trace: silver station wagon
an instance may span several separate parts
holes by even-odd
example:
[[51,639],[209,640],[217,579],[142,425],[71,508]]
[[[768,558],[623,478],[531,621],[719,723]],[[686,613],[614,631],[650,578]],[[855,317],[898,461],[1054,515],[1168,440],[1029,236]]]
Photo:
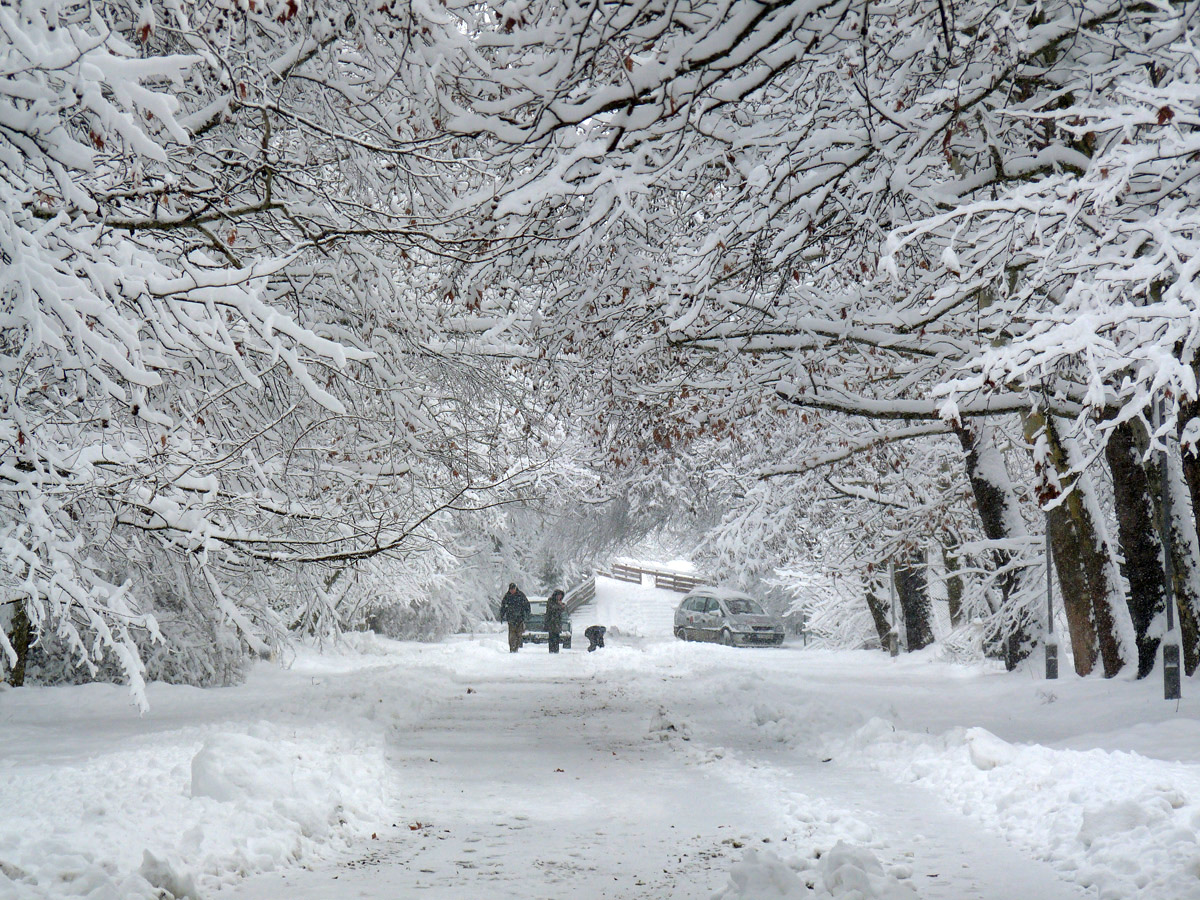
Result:
[[698,587],[685,596],[675,613],[674,632],[677,639],[716,642],[731,646],[778,646],[783,643],[784,629],[781,620],[766,613],[760,603],[748,595],[729,589],[714,587]]

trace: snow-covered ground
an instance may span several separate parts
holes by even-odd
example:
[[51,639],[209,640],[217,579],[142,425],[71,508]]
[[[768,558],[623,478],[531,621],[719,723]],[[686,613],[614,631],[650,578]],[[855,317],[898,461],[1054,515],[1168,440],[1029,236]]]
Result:
[[[303,651],[286,668],[263,662],[242,687],[208,690],[151,685],[151,712],[139,718],[120,687],[29,688],[0,693],[0,898],[176,898],[250,900],[347,897],[528,898],[855,898],[1187,900],[1200,897],[1200,682],[1186,681],[1182,703],[1162,702],[1160,681],[1042,680],[1035,675],[952,665],[925,654],[893,660],[876,652],[815,652],[793,644],[780,649],[749,650],[676,642],[670,636],[670,612],[680,595],[601,579],[595,604],[575,614],[576,648],[553,657],[539,645],[510,656],[498,631],[425,646],[358,636],[333,652]],[[608,647],[589,655],[580,632],[593,622],[610,626]]]

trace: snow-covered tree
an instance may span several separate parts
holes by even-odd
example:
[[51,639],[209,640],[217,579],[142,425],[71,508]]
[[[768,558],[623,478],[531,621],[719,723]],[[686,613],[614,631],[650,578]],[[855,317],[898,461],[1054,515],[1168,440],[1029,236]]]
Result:
[[[1110,676],[1131,660],[1147,635],[1133,630],[1109,524],[1096,503],[1094,459],[1089,416],[1119,424],[1167,386],[1187,401],[1190,356],[1173,351],[1187,336],[1187,314],[1147,344],[1134,305],[1160,317],[1150,304],[1121,300],[1099,319],[1089,318],[1103,290],[1122,298],[1131,279],[1175,298],[1149,274],[1154,259],[1187,259],[1185,217],[1160,255],[1127,223],[1186,206],[1190,6],[1054,3],[910,2],[881,8],[859,3],[605,3],[554,2],[454,9],[475,48],[438,71],[439,98],[448,128],[485,137],[496,167],[507,166],[497,208],[501,215],[538,215],[554,224],[542,230],[576,266],[542,270],[560,283],[555,333],[619,336],[629,351],[612,370],[665,376],[659,384],[682,392],[697,351],[736,353],[751,360],[749,380],[803,407],[900,426],[882,438],[860,423],[858,444],[955,433],[970,466],[980,418],[1013,415],[1041,424],[1028,445],[1055,528],[1074,536],[1058,559],[1059,575],[1083,604],[1071,620],[1081,642],[1075,663],[1087,672],[1097,652]],[[1003,511],[1004,485],[984,482],[994,465],[969,472],[971,483],[1003,508],[980,511],[991,538],[1019,545],[1025,535],[1000,530],[1019,519]],[[1070,329],[1117,342],[1091,376]],[[1122,199],[1118,228],[1090,212],[1091,196]],[[1136,347],[1155,357],[1169,346],[1176,361],[1157,382]],[[1145,187],[1136,204],[1124,204],[1121,175],[1133,165]],[[1115,395],[1129,366],[1142,372],[1126,381],[1132,404]],[[1148,140],[1116,140],[1125,127],[1142,130]],[[1077,421],[1082,431],[1055,429],[1058,419]],[[726,377],[719,387],[738,392],[742,383]]]
[[[0,259],[3,359],[0,375],[0,466],[5,599],[20,604],[36,635],[52,636],[82,666],[114,653],[137,691],[142,676],[137,647],[158,636],[149,581],[164,552],[191,573],[174,591],[188,593],[245,647],[261,650],[295,620],[299,597],[274,586],[302,568],[333,584],[339,569],[384,556],[403,568],[410,554],[439,543],[440,518],[521,496],[523,474],[543,457],[539,446],[522,440],[540,413],[507,375],[512,360],[488,335],[503,310],[482,308],[479,290],[461,292],[452,270],[488,250],[471,207],[456,207],[455,193],[482,179],[462,143],[438,134],[424,110],[423,62],[407,52],[409,37],[426,26],[406,10],[355,1],[310,7],[287,3],[27,3],[0,9],[0,56],[8,74],[0,91]],[[0,650],[8,667],[24,652],[0,635]]]

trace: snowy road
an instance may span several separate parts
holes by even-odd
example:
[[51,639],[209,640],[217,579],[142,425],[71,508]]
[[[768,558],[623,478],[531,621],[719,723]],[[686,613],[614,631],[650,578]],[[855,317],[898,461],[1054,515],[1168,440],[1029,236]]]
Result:
[[783,649],[747,650],[679,642],[662,633],[678,595],[607,583],[585,615],[614,626],[611,646],[592,655],[577,647],[554,657],[538,646],[510,656],[499,632],[459,637],[441,644],[394,643],[361,636],[338,653],[303,652],[286,670],[263,663],[244,686],[214,691],[152,685],[150,714],[138,719],[117,686],[0,692],[0,898],[150,898],[161,888],[193,900],[329,900],[347,898],[710,898],[726,900],[939,900],[1198,900],[1200,894],[1200,685],[1187,683],[1183,704],[1163,704],[1157,684],[1069,679],[1056,683],[925,658]]
[[[879,878],[879,896],[1004,900],[1023,895],[1049,900],[1083,896],[1057,879],[1048,865],[1030,861],[964,817],[949,812],[922,788],[897,785],[876,772],[796,757],[747,730],[697,678],[627,665],[632,653],[615,648],[607,657],[521,653],[486,672],[459,673],[431,716],[391,736],[388,753],[403,793],[402,813],[356,860],[300,873],[259,876],[225,895],[240,900],[352,897],[525,898],[622,898],[707,897],[728,883],[730,867],[747,848],[814,854],[842,840],[868,846],[892,875]],[[718,648],[679,646],[693,661],[692,676],[706,668],[703,655]],[[660,715],[663,696],[674,702]]]
[[[765,835],[779,830],[773,808],[753,809],[702,770],[687,766],[669,742],[648,740],[645,705],[625,687],[602,678],[572,677],[573,659],[550,660],[529,654],[514,660],[522,676],[464,680],[465,687],[414,728],[395,735],[388,750],[403,790],[403,815],[361,861],[286,878],[288,897],[369,896],[415,896],[420,889],[442,898],[547,898],[565,895],[602,898],[706,896],[723,883],[729,859],[735,856],[733,825]],[[261,899],[280,896],[280,880],[267,876],[247,884],[232,896]]]
[[[391,896],[455,898],[619,898],[708,897],[728,885],[730,869],[748,849],[811,861],[806,888],[816,882],[818,858],[841,841],[870,851],[849,860],[842,881],[865,880],[873,896],[1005,900],[1024,895],[1049,900],[1081,897],[1045,864],[1029,860],[978,824],[953,812],[922,788],[898,784],[878,771],[825,758],[814,744],[783,748],[769,711],[763,724],[751,719],[756,702],[782,696],[777,688],[767,688],[763,670],[786,673],[798,651],[759,653],[675,642],[670,635],[677,594],[600,579],[595,605],[574,616],[576,632],[593,620],[607,624],[614,635],[603,653],[550,655],[532,647],[515,657],[479,658],[473,641],[428,716],[394,732],[388,744],[404,810],[360,859],[303,873],[252,879],[230,894],[230,900]],[[743,866],[749,879],[780,880],[766,857],[758,866]],[[786,881],[776,886],[778,897],[802,890]],[[788,693],[812,704],[811,692],[798,687]],[[861,721],[853,711],[842,723]]]

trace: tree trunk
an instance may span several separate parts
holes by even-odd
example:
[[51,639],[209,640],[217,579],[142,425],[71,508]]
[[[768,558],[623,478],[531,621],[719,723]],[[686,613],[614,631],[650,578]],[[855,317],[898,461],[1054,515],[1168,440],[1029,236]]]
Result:
[[[952,626],[957,627],[962,623],[962,598],[964,587],[961,575],[955,574],[949,574],[946,579],[949,613]],[[956,573],[959,569],[959,560],[953,551],[943,546],[942,551],[944,567],[948,573]]]
[[[1185,672],[1189,675],[1194,673],[1200,660],[1200,561],[1200,540],[1197,535],[1196,519],[1190,504],[1189,487],[1186,482],[1185,474],[1172,457],[1168,471],[1171,488],[1171,520],[1169,542],[1171,548],[1173,596],[1179,616],[1180,632]],[[1162,458],[1160,453],[1152,453],[1145,464],[1157,537],[1162,538]],[[1145,441],[1139,449],[1144,453],[1148,446],[1148,437],[1142,431]]]
[[32,629],[24,601],[15,601],[15,610],[13,614],[9,639],[11,644],[17,655],[16,663],[9,675],[8,682],[12,687],[20,687],[24,685],[26,666],[29,648],[32,642]]
[[1074,442],[1061,436],[1055,420],[1035,411],[1025,419],[1026,438],[1034,444],[1035,468],[1039,478],[1038,497],[1043,506],[1060,500],[1048,513],[1050,536],[1078,675],[1089,675],[1099,655],[1105,677],[1114,677],[1124,665],[1126,651],[1131,655],[1137,650],[1127,607],[1123,600],[1118,567],[1098,508],[1092,484]]
[[[1200,446],[1195,446],[1189,449],[1181,446],[1181,455],[1183,472],[1191,498],[1191,507],[1196,524],[1196,529],[1200,533]],[[1184,399],[1180,403],[1180,408],[1178,422],[1179,434],[1181,438],[1188,423],[1200,418],[1200,400],[1192,401]],[[1199,384],[1200,382],[1200,354],[1193,357],[1192,367]]]
[[906,643],[906,651],[911,652],[922,649],[934,642],[931,619],[932,611],[928,594],[926,574],[922,565],[923,559],[918,553],[913,559],[911,564],[897,566],[894,573],[897,596],[904,614]]
[[881,648],[886,651],[888,647],[888,636],[891,631],[889,601],[879,598],[879,592],[883,585],[875,579],[869,579],[866,588],[866,602],[873,619],[880,641]]
[[[989,540],[1000,541],[1024,538],[1028,533],[1019,511],[1018,502],[1001,453],[996,446],[991,427],[984,423],[964,423],[955,427],[955,432],[966,455],[965,462],[984,533]],[[1011,671],[1032,651],[1032,641],[1029,636],[1028,624],[1021,616],[1013,616],[1013,624],[1007,634],[1000,635],[1003,644],[1006,669]],[[1001,610],[1008,612],[1010,599],[1017,593],[1023,573],[1009,568],[1013,555],[1008,549],[997,548],[992,553],[994,566],[999,573],[997,581],[1001,594]]]
[[1164,626],[1166,596],[1163,563],[1163,549],[1156,523],[1155,507],[1143,460],[1147,439],[1143,427],[1125,421],[1111,429],[1105,451],[1113,482],[1118,529],[1118,538],[1123,558],[1121,568],[1129,584],[1128,608],[1134,629],[1138,656],[1138,678],[1146,677],[1153,670]]
[[[1200,663],[1200,621],[1200,591],[1194,589],[1176,594],[1184,641],[1184,662],[1186,674],[1192,675]],[[1181,445],[1181,464],[1182,474],[1191,503],[1191,536],[1196,537],[1200,532],[1200,447],[1185,448]],[[1200,400],[1193,401],[1185,400],[1180,404],[1179,429],[1180,437],[1188,423],[1200,419]],[[1194,567],[1200,566],[1200,553],[1193,547],[1190,552],[1190,565]],[[1200,380],[1200,354],[1193,357],[1192,367],[1196,377]],[[1172,510],[1183,507],[1182,496],[1173,494]],[[1176,585],[1179,585],[1178,555],[1173,555],[1172,559],[1176,562]]]
[[1191,506],[1196,518],[1196,527],[1200,531],[1200,457],[1194,452],[1187,448],[1181,448],[1182,468],[1191,499]]

